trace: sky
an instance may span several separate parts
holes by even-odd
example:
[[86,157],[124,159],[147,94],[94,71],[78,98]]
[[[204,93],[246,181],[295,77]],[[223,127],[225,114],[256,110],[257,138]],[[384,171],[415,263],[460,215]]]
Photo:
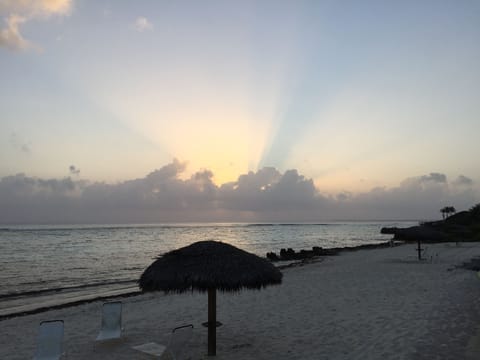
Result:
[[234,1],[0,0],[0,223],[220,221],[320,221],[324,220],[429,219],[441,217],[440,208],[449,204],[462,211],[480,202],[480,171],[477,140],[480,129],[480,2],[474,0],[360,1],[295,0]]

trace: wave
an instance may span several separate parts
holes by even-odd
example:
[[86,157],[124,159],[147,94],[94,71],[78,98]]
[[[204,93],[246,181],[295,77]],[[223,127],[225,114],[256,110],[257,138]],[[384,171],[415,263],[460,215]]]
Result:
[[70,292],[92,288],[99,288],[111,285],[126,285],[130,284],[133,285],[137,283],[137,279],[131,279],[127,280],[109,281],[100,282],[89,284],[85,284],[74,286],[59,287],[27,291],[13,292],[8,293],[4,294],[0,294],[0,300],[13,299],[15,298],[30,297],[42,295],[47,295],[53,293]]
[[211,227],[229,227],[240,226],[244,224],[228,223],[180,223],[176,224],[143,224],[95,225],[37,225],[39,226],[31,225],[23,225],[0,228],[0,232],[18,232],[22,233],[29,232],[57,232],[80,231],[105,231],[128,230],[157,229],[162,229],[169,230],[167,229],[189,228],[202,227],[206,228]]
[[277,227],[283,226],[287,226],[292,227],[296,226],[300,227],[305,226],[334,226],[345,225],[341,223],[252,223],[250,224],[246,224],[243,226],[248,227],[274,227],[279,226]]
[[109,224],[59,225],[7,225],[0,228],[0,232],[17,232],[21,233],[30,232],[38,232],[42,233],[53,232],[57,234],[62,232],[83,231],[106,231],[129,230],[156,229],[167,229],[189,228],[228,227],[258,227],[295,226],[323,226],[362,225],[366,225],[370,223],[374,225],[382,224],[390,221],[327,221],[328,222],[296,223],[197,223],[145,224]]
[[157,228],[169,228],[165,226],[99,226],[77,226],[66,227],[53,225],[50,227],[20,227],[4,228],[0,228],[0,231],[9,232],[55,232],[78,231],[96,231],[103,230],[107,231],[118,230],[134,229]]

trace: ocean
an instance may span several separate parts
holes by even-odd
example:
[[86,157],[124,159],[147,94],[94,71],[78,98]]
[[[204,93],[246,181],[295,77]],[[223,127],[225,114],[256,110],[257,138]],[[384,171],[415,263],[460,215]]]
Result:
[[270,251],[279,253],[281,248],[310,249],[315,245],[325,248],[351,246],[383,242],[390,239],[391,235],[380,235],[380,229],[385,226],[407,227],[417,223],[405,222],[330,222],[314,224],[248,224],[241,223],[109,225],[0,225],[0,319],[15,314],[37,311],[44,308],[117,295],[132,293],[138,291],[136,282],[143,271],[155,258],[165,252],[201,240],[223,241],[263,257]]

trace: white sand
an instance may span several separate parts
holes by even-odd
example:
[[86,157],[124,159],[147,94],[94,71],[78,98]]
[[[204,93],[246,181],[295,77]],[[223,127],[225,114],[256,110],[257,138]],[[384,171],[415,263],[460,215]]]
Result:
[[[218,318],[224,325],[217,331],[217,359],[480,359],[479,337],[475,337],[480,318],[480,280],[475,272],[451,268],[480,254],[480,244],[451,244],[427,245],[429,254],[437,260],[433,263],[419,263],[415,257],[414,245],[399,246],[394,248],[345,252],[339,256],[326,258],[321,262],[284,270],[284,284],[259,291],[245,291],[235,294],[219,294],[217,298]],[[123,321],[125,329],[123,340],[95,346],[94,341],[100,326],[101,302],[98,302],[0,321],[0,359],[28,359],[33,357],[39,324],[41,320],[63,319],[65,323],[65,348],[68,359],[148,359],[130,347],[151,341],[166,343],[171,328],[187,323],[195,324],[194,333],[188,348],[192,359],[206,359],[207,330],[200,325],[207,317],[207,295],[194,293],[179,295],[148,294],[124,299]]]

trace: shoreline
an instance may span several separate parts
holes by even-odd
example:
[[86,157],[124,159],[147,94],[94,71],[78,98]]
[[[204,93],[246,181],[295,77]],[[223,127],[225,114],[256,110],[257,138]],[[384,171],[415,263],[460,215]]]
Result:
[[[283,284],[258,291],[242,291],[238,293],[218,293],[218,318],[224,325],[217,330],[217,358],[233,360],[248,359],[291,359],[292,355],[306,359],[353,359],[357,358],[380,359],[396,358],[409,359],[476,359],[480,354],[478,341],[480,314],[480,280],[475,272],[456,267],[476,256],[480,256],[480,243],[467,243],[457,246],[453,243],[428,244],[428,251],[439,254],[434,262],[420,262],[415,259],[415,244],[380,249],[349,251],[303,266],[294,266],[285,270]],[[111,346],[99,347],[93,344],[100,325],[102,300],[8,319],[0,321],[0,358],[19,359],[31,357],[34,353],[39,321],[63,318],[65,322],[65,349],[69,359],[129,359],[139,357],[131,347],[151,341],[162,343],[169,340],[166,335],[173,327],[186,323],[194,324],[194,332],[188,347],[192,359],[206,359],[206,331],[200,324],[205,321],[207,303],[206,294],[194,293],[164,295],[160,293],[148,293],[122,299],[123,309],[124,338]]]
[[[26,310],[17,310],[13,312],[7,312],[9,308],[4,309],[0,308],[0,322],[7,319],[34,314],[56,309],[61,309],[102,300],[131,297],[141,295],[141,290],[134,291],[115,294],[97,295],[94,294],[81,296],[81,298],[50,305],[54,300],[44,301],[45,305],[33,308],[34,305],[20,305],[11,308],[13,309],[18,308]],[[337,256],[343,252],[386,248],[392,246],[390,241],[368,244],[362,244],[355,246],[351,246],[328,248],[323,249],[326,253],[323,255],[294,260],[279,260],[271,263],[277,266],[280,270],[296,266],[302,266],[314,261],[318,261],[327,256]],[[49,293],[55,293],[58,289],[47,289],[42,292]],[[403,243],[396,242],[396,246],[403,245]],[[121,293],[121,290],[116,291]],[[68,288],[61,290],[68,290]]]
[[112,295],[98,296],[92,295],[92,297],[87,299],[75,300],[70,302],[62,303],[54,305],[47,305],[37,308],[30,310],[21,311],[13,313],[4,314],[0,315],[0,322],[6,320],[13,318],[25,316],[47,312],[51,310],[55,310],[67,308],[76,306],[95,302],[103,300],[115,299],[126,298],[143,294],[141,291],[135,291],[133,292],[120,294],[118,295]]

